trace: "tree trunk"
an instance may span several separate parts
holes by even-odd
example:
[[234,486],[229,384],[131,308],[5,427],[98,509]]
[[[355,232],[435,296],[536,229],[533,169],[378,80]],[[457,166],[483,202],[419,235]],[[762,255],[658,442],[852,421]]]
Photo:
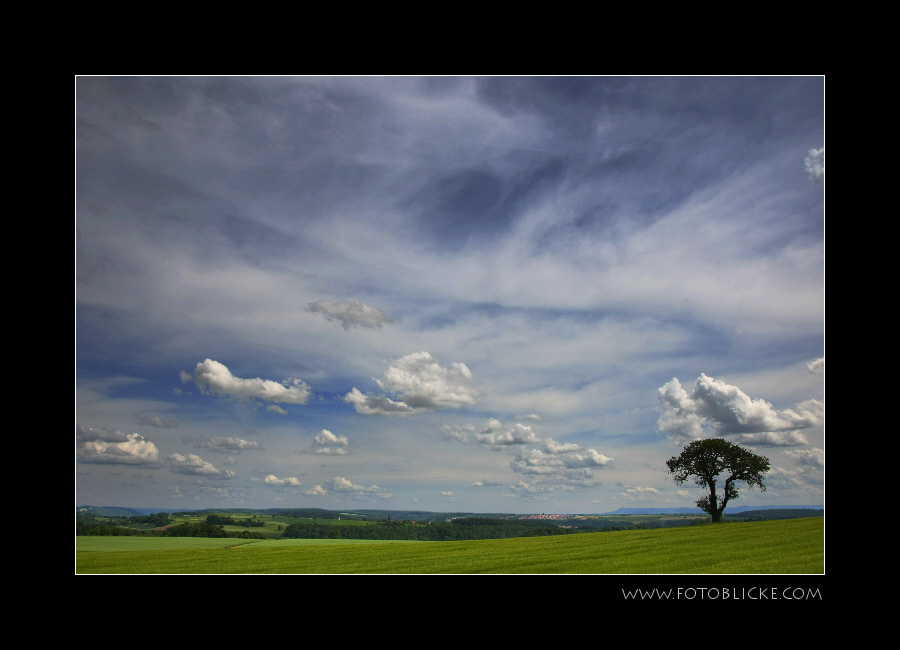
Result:
[[710,490],[710,514],[712,523],[716,523],[720,522],[723,508],[719,508],[716,496],[716,485],[715,480],[710,480],[708,483]]

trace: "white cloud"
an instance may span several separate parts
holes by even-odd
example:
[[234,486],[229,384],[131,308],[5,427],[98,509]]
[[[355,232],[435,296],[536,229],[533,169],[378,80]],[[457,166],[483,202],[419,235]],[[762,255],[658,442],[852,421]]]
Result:
[[299,378],[289,378],[280,383],[270,380],[256,379],[243,379],[234,376],[225,365],[211,359],[207,359],[196,366],[194,374],[195,384],[204,392],[220,395],[226,395],[241,401],[246,401],[255,398],[270,402],[302,405],[306,403],[311,393],[309,386]]
[[348,453],[349,441],[347,436],[339,436],[334,434],[326,429],[322,429],[321,432],[314,437],[312,451],[317,454],[324,455],[344,455]]
[[799,431],[787,431],[785,432],[765,432],[749,434],[740,434],[737,438],[740,442],[748,445],[763,446],[788,446],[807,445],[808,441],[805,435]]
[[819,468],[824,468],[824,450],[819,448],[815,448],[807,450],[796,450],[786,451],[785,455],[795,460],[797,464]]
[[501,423],[495,419],[491,419],[486,429],[474,435],[479,444],[495,447],[513,445],[520,445],[540,442],[540,438],[529,425],[516,424],[510,427],[503,429]]
[[344,397],[344,401],[353,404],[358,413],[369,415],[386,415],[403,416],[412,414],[419,411],[402,402],[396,402],[385,396],[368,393],[364,395],[355,387]]
[[400,400],[396,401],[384,395],[364,394],[354,387],[343,400],[354,405],[357,412],[365,414],[404,415],[446,408],[456,408],[475,405],[482,395],[469,368],[462,362],[453,362],[449,368],[445,368],[426,351],[406,355],[390,363],[382,378],[374,380],[384,390],[399,396]]
[[459,441],[457,442],[467,443],[469,434],[474,434],[478,429],[473,425],[468,424],[464,425],[442,425],[441,430],[444,434],[445,439]]
[[825,366],[825,361],[824,357],[808,362],[807,366],[810,372],[811,373],[815,373],[824,372]]
[[346,301],[338,303],[322,300],[311,303],[307,306],[308,311],[323,314],[328,320],[338,322],[346,330],[355,326],[373,329],[380,329],[384,323],[388,323],[392,320],[381,310],[356,299],[352,298]]
[[368,487],[354,484],[349,480],[343,477],[338,476],[325,483],[326,487],[333,492],[356,495],[364,495],[373,494],[382,497],[389,497],[392,496],[379,487],[374,485]]
[[195,448],[205,448],[219,452],[238,452],[248,450],[263,450],[262,446],[257,441],[249,441],[234,437],[228,437],[212,436],[195,444]]
[[808,467],[800,465],[795,469],[791,469],[778,466],[773,466],[766,476],[765,482],[768,488],[775,488],[781,490],[789,490],[800,489],[804,491],[812,490],[820,494],[823,487],[820,473],[808,471]]
[[737,434],[776,434],[756,437],[752,440],[758,444],[804,444],[806,439],[795,435],[798,430],[820,425],[824,420],[824,405],[819,400],[807,400],[797,405],[797,410],[787,409],[778,411],[769,403],[759,398],[753,399],[736,387],[701,374],[696,381],[690,395],[681,385],[678,379],[674,378],[658,389],[661,413],[657,425],[660,432],[667,433],[672,441],[678,443],[707,437]]
[[[497,419],[490,418],[480,429],[471,424],[461,425],[445,425],[441,427],[446,439],[468,442],[471,435],[476,443],[495,452],[505,449],[516,450],[515,457],[509,464],[514,472],[531,477],[526,488],[512,488],[518,495],[550,492],[561,489],[572,490],[596,485],[592,469],[605,467],[615,460],[593,449],[586,449],[575,443],[561,443],[549,437],[541,436],[529,426],[519,423],[506,427]],[[484,480],[472,484],[476,487],[496,486],[501,484]]]
[[614,459],[598,452],[594,449],[588,449],[584,452],[568,453],[562,456],[566,467],[570,469],[586,467],[602,467],[611,463]]
[[654,497],[660,492],[656,488],[639,486],[625,488],[623,495],[633,499],[640,499],[644,497]]
[[269,474],[265,477],[263,481],[265,485],[272,486],[282,486],[297,487],[301,486],[300,480],[295,477],[278,478],[277,476]]
[[160,464],[159,450],[153,443],[136,433],[126,434],[119,431],[111,431],[103,429],[85,429],[79,425],[78,430],[78,444],[76,453],[78,461],[84,463],[156,466]]
[[825,174],[825,147],[818,149],[810,149],[809,154],[804,161],[805,167],[811,178],[815,181],[823,181]]
[[209,478],[236,478],[235,473],[228,470],[222,470],[218,469],[208,462],[203,460],[198,456],[194,454],[190,454],[184,455],[176,453],[169,455],[166,460],[166,466],[172,471],[182,474],[203,476]]
[[581,446],[575,443],[560,443],[549,437],[543,440],[543,449],[546,453],[559,454],[579,451],[581,450]]
[[590,468],[602,467],[611,463],[614,459],[601,454],[592,448],[582,452],[572,452],[564,454],[551,454],[539,449],[521,450],[510,464],[515,472],[525,474],[534,474],[557,477],[561,479],[589,479],[593,477]]

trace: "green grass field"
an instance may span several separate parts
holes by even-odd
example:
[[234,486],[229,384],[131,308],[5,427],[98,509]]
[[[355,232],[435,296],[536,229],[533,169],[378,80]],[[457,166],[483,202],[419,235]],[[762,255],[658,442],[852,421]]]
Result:
[[76,537],[76,574],[346,574],[381,573],[394,574],[567,574],[824,574],[824,517],[800,519],[696,526],[678,528],[591,533],[564,536],[456,542],[355,542],[351,540],[252,540],[180,538],[126,538]]

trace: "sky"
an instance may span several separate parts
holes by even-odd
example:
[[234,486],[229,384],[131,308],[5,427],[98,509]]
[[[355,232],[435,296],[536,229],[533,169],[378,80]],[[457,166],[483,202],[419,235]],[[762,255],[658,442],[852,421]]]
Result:
[[675,484],[664,463],[694,439],[722,437],[770,459],[765,491],[742,489],[734,506],[824,505],[824,77],[746,77],[387,77],[81,76],[75,78],[75,505],[179,509],[230,508],[316,508],[528,513],[604,513],[620,508],[691,508],[704,492],[692,483]]

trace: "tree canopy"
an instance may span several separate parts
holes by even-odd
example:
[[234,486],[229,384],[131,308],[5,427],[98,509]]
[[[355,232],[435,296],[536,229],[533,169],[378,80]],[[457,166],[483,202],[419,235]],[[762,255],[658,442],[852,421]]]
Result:
[[[697,501],[696,505],[711,516],[713,522],[719,522],[728,502],[738,498],[739,494],[735,481],[745,481],[749,487],[757,487],[764,492],[766,488],[762,480],[770,468],[769,459],[755,454],[740,446],[720,438],[693,441],[687,445],[679,456],[670,458],[666,463],[676,483],[680,485],[690,477],[694,477],[697,485],[708,490],[708,494]],[[721,474],[724,478],[723,494],[717,494],[717,483]]]

